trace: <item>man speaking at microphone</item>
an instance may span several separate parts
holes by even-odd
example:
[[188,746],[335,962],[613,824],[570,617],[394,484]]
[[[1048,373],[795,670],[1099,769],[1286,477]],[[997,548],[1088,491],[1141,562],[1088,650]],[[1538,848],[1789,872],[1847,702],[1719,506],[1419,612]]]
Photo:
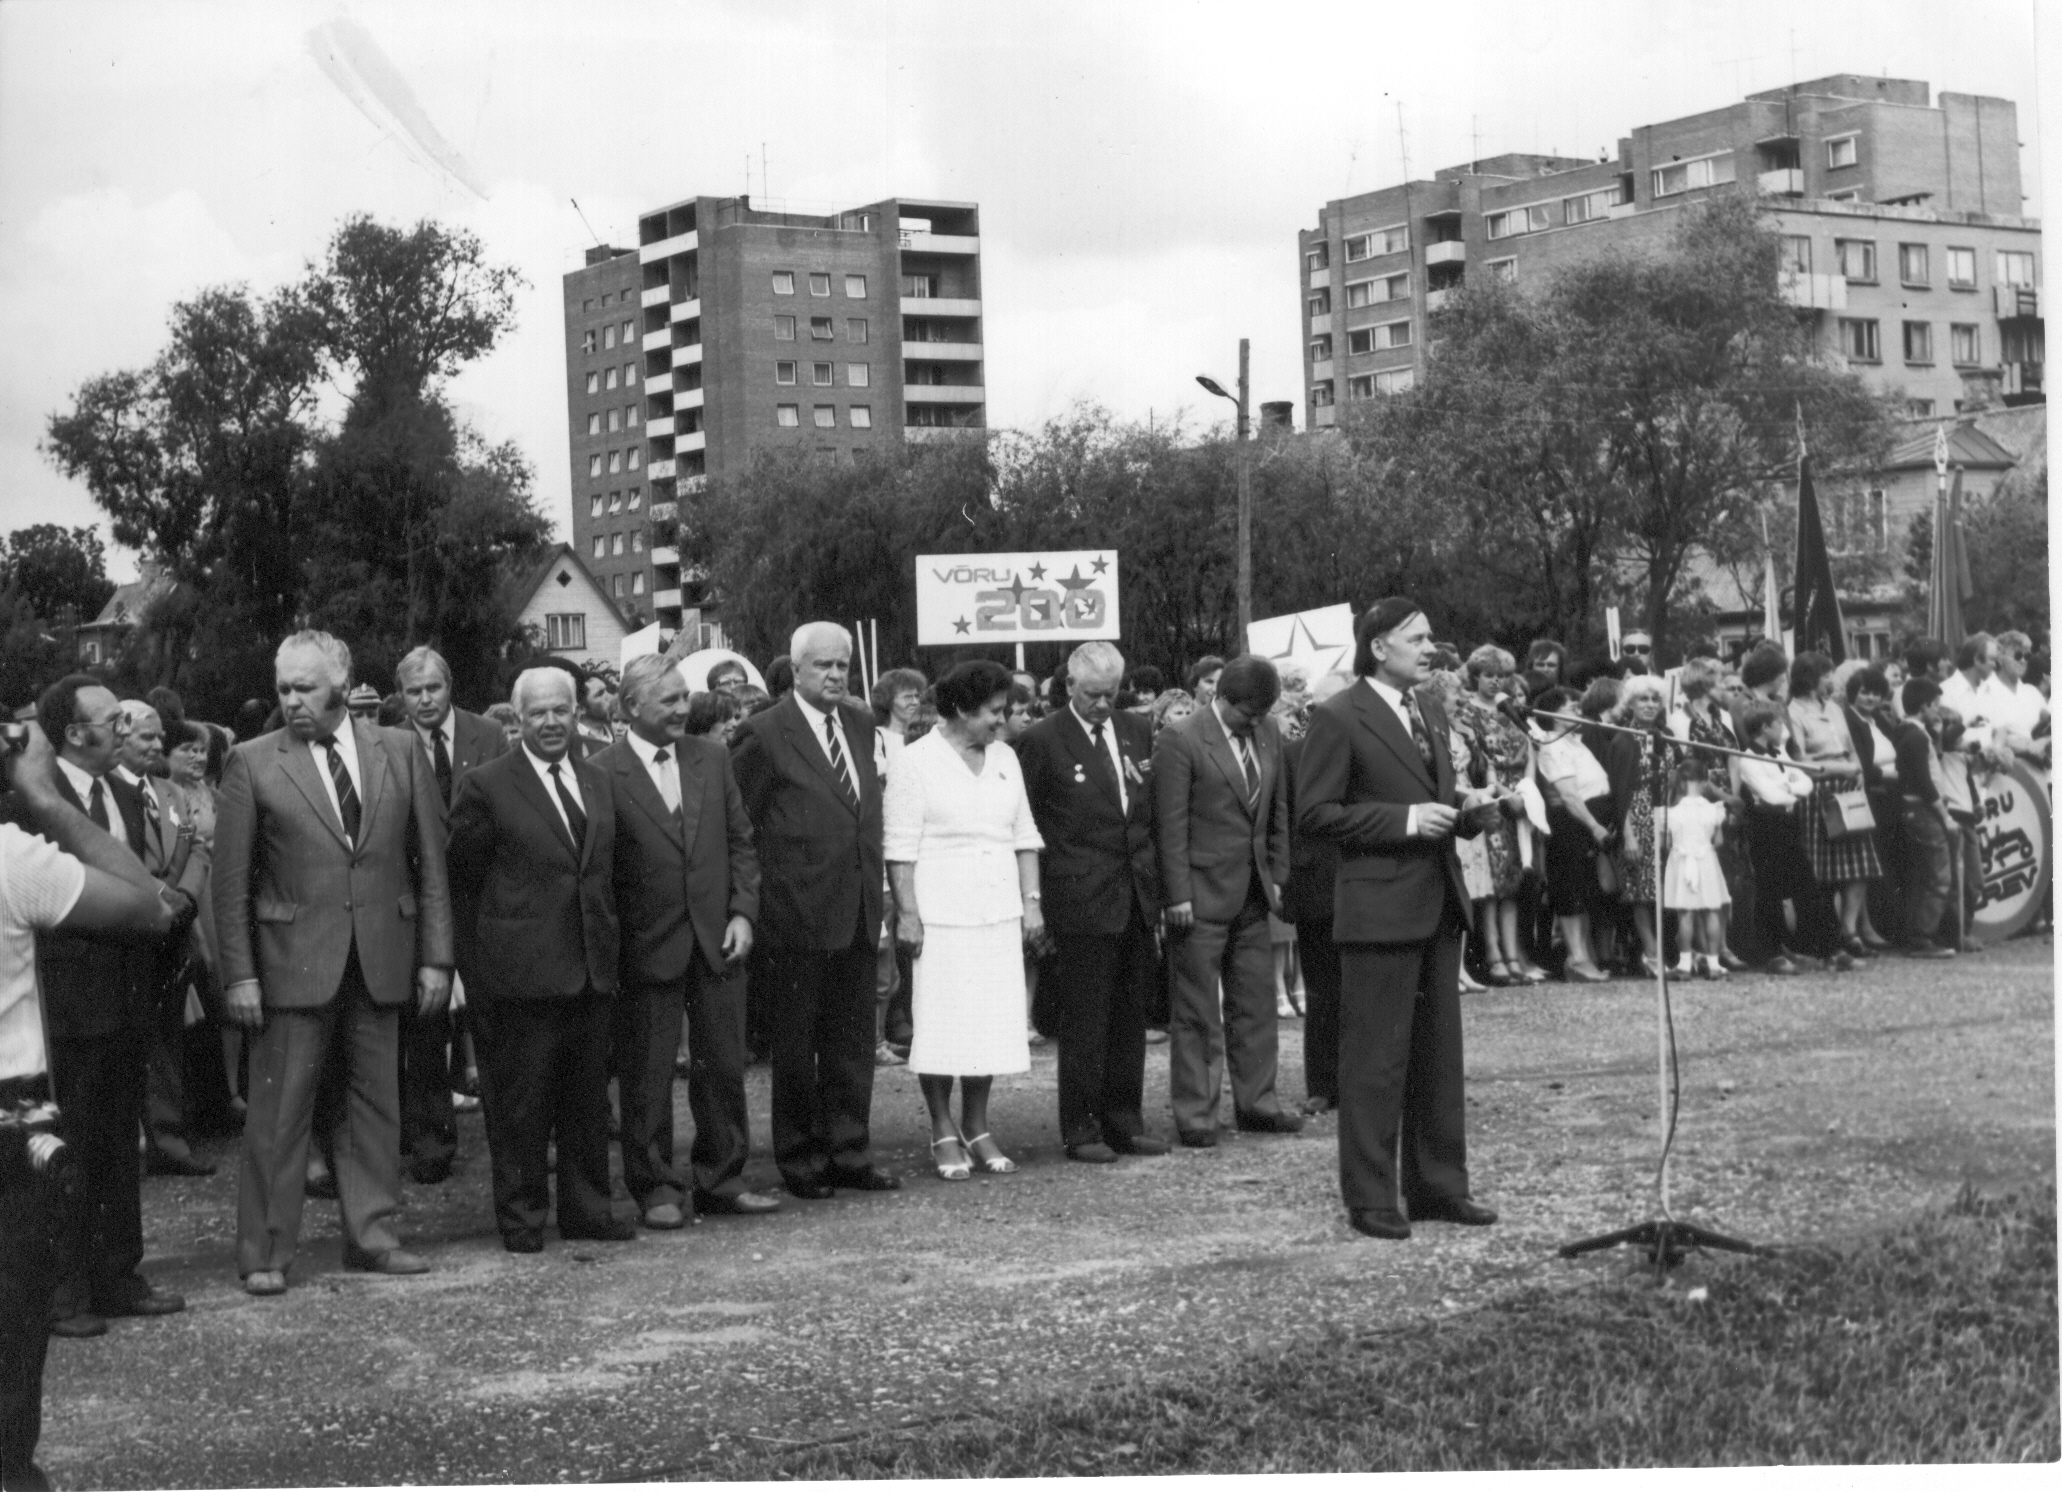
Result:
[[1315,709],[1297,768],[1296,799],[1300,832],[1339,847],[1333,926],[1341,967],[1338,1097],[1341,1186],[1352,1227],[1371,1238],[1408,1239],[1411,1219],[1487,1225],[1497,1214],[1471,1199],[1465,1154],[1464,1081],[1458,978],[1468,901],[1453,837],[1479,834],[1482,814],[1499,811],[1484,793],[1457,798],[1446,717],[1436,699],[1416,691],[1431,675],[1432,631],[1419,606],[1404,597],[1380,601],[1356,623],[1355,683]]

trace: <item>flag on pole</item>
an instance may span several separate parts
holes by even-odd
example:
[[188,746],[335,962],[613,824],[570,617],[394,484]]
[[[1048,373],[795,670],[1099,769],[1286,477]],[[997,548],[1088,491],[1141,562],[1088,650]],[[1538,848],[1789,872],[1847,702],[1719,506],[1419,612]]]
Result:
[[1780,590],[1773,552],[1768,535],[1767,515],[1764,509],[1762,516],[1762,529],[1764,544],[1764,558],[1762,635],[1766,641],[1780,642],[1782,635],[1780,616]]
[[1956,467],[1951,490],[1937,499],[1929,607],[1928,633],[1954,653],[1965,638],[1964,606],[1974,593],[1961,517],[1962,469]]
[[1798,470],[1798,528],[1795,565],[1794,625],[1798,652],[1821,651],[1840,663],[1846,659],[1845,634],[1819,509],[1810,472],[1809,456],[1800,452]]

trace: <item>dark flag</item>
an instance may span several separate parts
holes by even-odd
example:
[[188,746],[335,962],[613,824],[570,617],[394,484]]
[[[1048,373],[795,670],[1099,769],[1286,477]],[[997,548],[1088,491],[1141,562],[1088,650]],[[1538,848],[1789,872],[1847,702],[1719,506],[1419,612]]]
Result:
[[1936,501],[1929,607],[1929,635],[1943,643],[1953,654],[1965,639],[1964,605],[1974,594],[1961,518],[1962,469],[1958,466],[1954,473],[1952,490]]
[[1845,635],[1820,513],[1812,481],[1808,455],[1800,454],[1798,472],[1798,524],[1793,611],[1796,653],[1818,651],[1828,654],[1836,663],[1847,659]]

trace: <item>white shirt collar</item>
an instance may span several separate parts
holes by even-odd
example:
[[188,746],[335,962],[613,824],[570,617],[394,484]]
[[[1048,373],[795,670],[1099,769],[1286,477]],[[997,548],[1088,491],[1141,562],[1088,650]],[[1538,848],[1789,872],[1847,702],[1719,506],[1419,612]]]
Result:
[[[633,728],[626,735],[625,739],[642,762],[647,768],[656,770],[658,764],[654,760],[657,752],[663,748],[649,741]],[[677,762],[679,754],[678,743],[668,741],[663,747],[668,753],[668,762]]]
[[[1070,700],[1067,706],[1068,712],[1087,736],[1093,741],[1096,726],[1084,718]],[[1111,719],[1105,722],[1106,740],[1114,741],[1116,735],[1115,722],[1116,716],[1114,710]]]
[[[804,698],[797,692],[792,695],[796,704],[810,721],[816,734],[821,735],[823,724],[826,720],[838,720],[838,712],[834,710],[827,711]],[[838,721],[841,734],[842,722]]]
[[418,723],[411,720],[411,724],[426,748],[430,749],[432,745],[431,737],[440,735],[444,738],[448,752],[455,750],[455,721],[456,711],[455,707],[448,710],[439,727],[433,731],[423,729]]
[[1379,697],[1383,699],[1401,717],[1408,719],[1408,708],[1402,691],[1378,678],[1375,674],[1365,675],[1365,680]]
[[145,785],[143,779],[125,766],[118,763],[111,770],[113,774],[123,782],[132,787],[141,788]]
[[81,803],[89,803],[91,790],[96,778],[91,774],[62,756],[58,756],[56,760],[60,769],[71,783]]

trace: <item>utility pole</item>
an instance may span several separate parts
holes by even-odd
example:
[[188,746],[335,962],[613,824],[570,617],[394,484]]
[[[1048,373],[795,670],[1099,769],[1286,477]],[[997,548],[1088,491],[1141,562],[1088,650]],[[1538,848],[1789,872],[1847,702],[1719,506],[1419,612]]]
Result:
[[1239,344],[1236,445],[1237,513],[1237,602],[1239,632],[1238,647],[1241,652],[1248,650],[1252,613],[1251,534],[1251,461],[1249,437],[1249,374],[1250,340],[1242,337]]

